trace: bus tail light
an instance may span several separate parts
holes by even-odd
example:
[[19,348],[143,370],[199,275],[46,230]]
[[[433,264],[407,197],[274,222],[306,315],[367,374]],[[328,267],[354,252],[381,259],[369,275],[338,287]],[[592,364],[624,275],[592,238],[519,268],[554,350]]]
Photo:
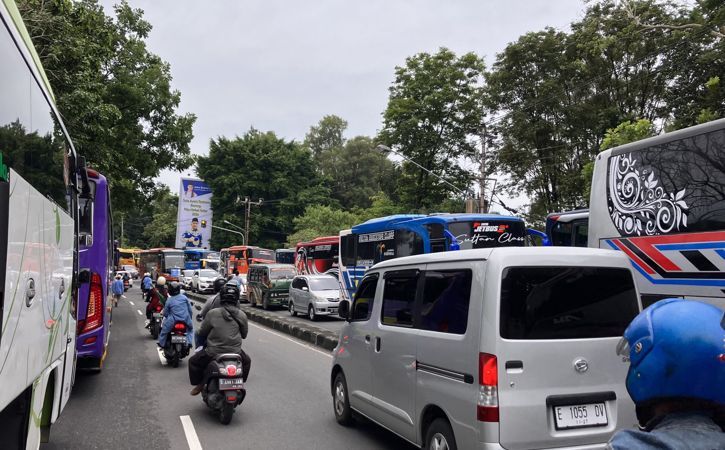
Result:
[[101,278],[99,274],[94,272],[91,277],[86,318],[83,324],[82,331],[80,332],[88,332],[98,328],[103,324],[103,291]]
[[498,390],[498,382],[497,359],[495,355],[484,353],[479,353],[479,394],[477,404],[477,417],[478,421],[487,422],[499,422]]

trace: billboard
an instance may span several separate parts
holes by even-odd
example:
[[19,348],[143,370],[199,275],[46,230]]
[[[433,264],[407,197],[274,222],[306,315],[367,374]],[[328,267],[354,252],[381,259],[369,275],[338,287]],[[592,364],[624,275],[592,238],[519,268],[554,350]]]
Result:
[[204,181],[194,178],[181,178],[177,219],[176,248],[198,248],[209,249],[212,226],[211,189]]

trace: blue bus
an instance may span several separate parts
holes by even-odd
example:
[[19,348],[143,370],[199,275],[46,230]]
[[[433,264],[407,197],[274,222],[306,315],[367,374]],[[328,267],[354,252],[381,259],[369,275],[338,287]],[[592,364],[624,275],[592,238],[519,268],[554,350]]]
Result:
[[524,221],[518,217],[487,214],[440,214],[428,215],[406,214],[372,219],[340,232],[339,259],[339,277],[343,298],[352,299],[358,283],[369,268],[376,263],[398,257],[446,251],[508,246],[526,246],[528,241],[527,231]]
[[205,259],[213,259],[208,257],[211,254],[216,254],[218,260],[218,253],[211,250],[206,249],[188,248],[184,248],[184,269],[194,269],[194,270],[202,268],[202,260]]
[[553,213],[549,214],[546,219],[546,236],[550,245],[557,246],[565,246],[588,247],[588,241],[589,209],[579,209],[570,211]]

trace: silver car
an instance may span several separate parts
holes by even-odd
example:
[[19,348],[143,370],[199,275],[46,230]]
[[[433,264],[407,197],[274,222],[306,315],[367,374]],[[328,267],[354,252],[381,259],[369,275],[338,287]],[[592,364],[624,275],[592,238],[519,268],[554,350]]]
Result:
[[191,269],[185,269],[184,271],[183,269],[180,279],[182,286],[186,289],[191,289],[193,276],[195,270]]
[[219,273],[213,270],[207,269],[201,269],[199,270],[195,270],[192,277],[192,285],[191,287],[193,292],[214,292],[214,281],[221,276]]
[[519,450],[549,448],[586,450],[603,449],[615,430],[636,426],[635,408],[624,386],[629,364],[614,351],[627,325],[637,315],[641,307],[629,260],[623,253],[608,250],[554,247],[512,247],[436,253],[388,260],[372,267],[359,284],[352,305],[346,300],[339,305],[340,316],[347,318],[334,353],[330,382],[334,412],[339,423],[350,424],[353,412],[373,420],[409,441],[424,448],[495,449]]
[[294,316],[298,314],[307,314],[310,320],[316,321],[319,316],[332,315],[337,315],[340,298],[340,288],[338,279],[328,275],[301,275],[294,278],[290,287],[288,308],[291,315]]

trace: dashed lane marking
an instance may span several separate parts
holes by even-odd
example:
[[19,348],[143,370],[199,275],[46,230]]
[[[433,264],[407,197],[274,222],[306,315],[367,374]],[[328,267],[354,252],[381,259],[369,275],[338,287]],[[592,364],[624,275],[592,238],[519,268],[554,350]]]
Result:
[[143,316],[143,313],[141,311],[137,309],[138,314],[142,316]]
[[306,348],[329,358],[332,358],[332,354],[322,351],[317,349],[311,345],[308,345],[297,340],[274,331],[272,331],[265,327],[254,324],[256,323],[249,322],[249,325],[267,332],[274,335],[292,342],[298,345]]
[[199,440],[192,422],[190,416],[186,415],[184,416],[180,416],[180,418],[184,431],[190,450],[203,450]]
[[132,306],[136,306],[135,305],[133,301],[129,301],[129,302]]

